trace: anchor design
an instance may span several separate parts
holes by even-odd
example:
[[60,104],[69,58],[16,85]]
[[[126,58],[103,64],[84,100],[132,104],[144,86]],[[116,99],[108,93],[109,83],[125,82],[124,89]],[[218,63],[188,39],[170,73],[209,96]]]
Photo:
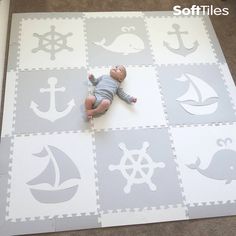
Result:
[[184,56],[184,57],[196,51],[199,45],[198,41],[196,41],[193,43],[193,47],[189,48],[185,47],[184,43],[183,42],[183,38],[182,40],[181,34],[188,34],[188,32],[186,31],[180,31],[180,26],[177,24],[173,24],[172,26],[175,31],[173,32],[168,32],[168,35],[171,35],[176,34],[178,40],[179,46],[178,48],[173,48],[165,41],[164,40],[163,44],[167,49],[176,54],[178,54]]
[[48,83],[50,87],[45,89],[46,88],[41,88],[40,91],[42,93],[49,92],[50,94],[50,103],[49,110],[45,112],[39,110],[38,107],[40,106],[33,101],[31,101],[30,107],[34,112],[35,114],[41,118],[46,119],[52,122],[56,121],[56,120],[61,118],[69,114],[72,109],[75,105],[75,102],[73,98],[71,101],[66,105],[68,105],[66,109],[63,111],[57,111],[56,108],[55,93],[58,92],[64,92],[66,87],[56,88],[57,80],[58,82],[57,78],[53,77],[49,77],[51,78],[48,78]]

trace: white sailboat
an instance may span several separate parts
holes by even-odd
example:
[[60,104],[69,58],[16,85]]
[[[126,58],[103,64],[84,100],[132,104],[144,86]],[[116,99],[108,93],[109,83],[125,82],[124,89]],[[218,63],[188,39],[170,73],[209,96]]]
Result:
[[[49,162],[43,172],[31,180],[27,183],[30,187],[31,193],[36,200],[42,203],[58,203],[67,201],[71,199],[76,193],[78,189],[78,181],[70,181],[72,180],[76,180],[80,179],[80,175],[78,169],[69,157],[63,152],[59,149],[53,146],[49,146],[44,147],[40,153],[33,155],[42,158],[46,157],[49,158]],[[46,184],[47,188],[42,188]],[[70,184],[66,186],[65,183],[69,183]]]
[[184,109],[186,111],[191,114],[196,115],[205,115],[214,113],[217,110],[218,106],[218,96],[214,89],[208,84],[200,78],[190,74],[184,74],[179,78],[176,80],[183,82],[189,82],[189,86],[188,89],[185,94],[184,94],[175,100],[179,102]]

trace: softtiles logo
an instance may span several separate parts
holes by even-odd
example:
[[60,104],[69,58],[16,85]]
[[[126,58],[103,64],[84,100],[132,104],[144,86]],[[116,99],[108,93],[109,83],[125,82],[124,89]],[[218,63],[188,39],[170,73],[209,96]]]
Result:
[[177,5],[173,7],[174,14],[175,16],[184,15],[186,16],[191,15],[210,15],[208,16],[214,15],[218,15],[216,16],[222,15],[226,16],[229,15],[229,9],[227,8],[216,8],[212,5],[193,5],[189,8],[185,7],[186,8],[183,8],[179,5]]

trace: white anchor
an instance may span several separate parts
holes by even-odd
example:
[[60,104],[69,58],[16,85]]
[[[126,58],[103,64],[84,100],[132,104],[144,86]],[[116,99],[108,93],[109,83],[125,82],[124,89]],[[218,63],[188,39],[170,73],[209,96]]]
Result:
[[170,47],[169,42],[168,44],[165,40],[163,43],[163,44],[166,48],[172,52],[183,56],[187,56],[188,54],[193,53],[197,49],[199,45],[198,41],[195,41],[193,45],[194,46],[190,48],[186,48],[183,42],[183,40],[181,36],[181,34],[188,34],[188,32],[186,31],[180,31],[180,26],[177,24],[173,24],[172,26],[175,31],[173,32],[168,32],[169,36],[170,35],[176,34],[179,44],[179,46],[178,48],[174,48]]
[[71,101],[66,105],[68,105],[66,109],[63,111],[57,111],[56,108],[55,93],[58,92],[64,92],[66,87],[56,88],[57,80],[58,82],[57,78],[53,77],[49,77],[51,78],[48,78],[48,83],[50,87],[46,89],[45,88],[41,88],[40,91],[42,93],[49,92],[50,94],[50,103],[49,110],[45,112],[40,111],[38,108],[40,106],[33,101],[31,101],[30,107],[34,112],[36,115],[44,119],[46,119],[52,122],[65,116],[70,113],[70,112],[75,105],[75,102],[73,98]]

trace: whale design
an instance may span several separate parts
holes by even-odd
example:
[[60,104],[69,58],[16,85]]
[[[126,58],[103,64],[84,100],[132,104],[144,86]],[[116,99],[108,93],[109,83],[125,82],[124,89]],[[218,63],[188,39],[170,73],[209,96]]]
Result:
[[106,45],[106,39],[104,38],[99,42],[95,42],[93,43],[109,51],[117,53],[122,53],[120,54],[127,55],[133,53],[137,53],[143,50],[144,48],[144,43],[141,38],[136,35],[137,34],[129,33],[122,33],[121,35],[117,36],[111,44]]
[[201,169],[200,166],[201,162],[199,158],[197,158],[196,163],[192,164],[186,166],[192,169],[196,170],[201,174],[209,178],[215,179],[218,180],[226,180],[225,184],[229,184],[232,180],[236,180],[236,152],[232,150],[228,149],[222,149],[214,154],[211,161],[209,165],[206,169]]

